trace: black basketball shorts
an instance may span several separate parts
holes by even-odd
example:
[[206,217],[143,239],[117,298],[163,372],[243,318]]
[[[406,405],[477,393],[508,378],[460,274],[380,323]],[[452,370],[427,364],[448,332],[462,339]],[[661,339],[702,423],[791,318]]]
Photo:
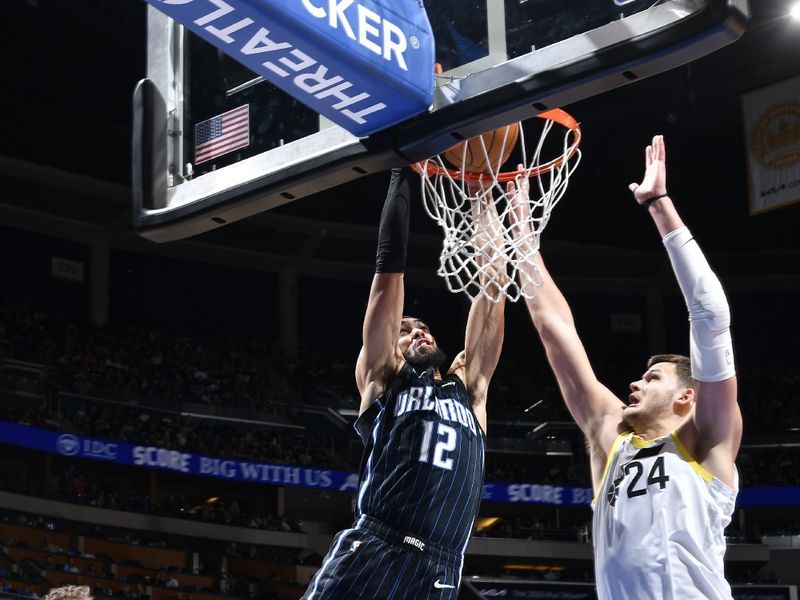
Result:
[[459,586],[463,559],[461,555],[395,530],[374,519],[362,515],[353,527],[338,533],[320,569],[310,583],[302,600],[456,600]]

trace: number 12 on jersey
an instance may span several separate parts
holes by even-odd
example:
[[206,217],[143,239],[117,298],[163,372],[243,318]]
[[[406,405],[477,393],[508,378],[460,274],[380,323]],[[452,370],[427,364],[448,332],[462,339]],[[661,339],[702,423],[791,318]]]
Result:
[[[447,470],[452,470],[453,464],[453,459],[445,456],[445,453],[455,450],[457,439],[457,433],[455,429],[443,423],[438,423],[436,429],[436,443],[433,452],[432,465]],[[419,462],[429,463],[430,449],[433,437],[434,421],[422,420],[423,434],[420,450]]]

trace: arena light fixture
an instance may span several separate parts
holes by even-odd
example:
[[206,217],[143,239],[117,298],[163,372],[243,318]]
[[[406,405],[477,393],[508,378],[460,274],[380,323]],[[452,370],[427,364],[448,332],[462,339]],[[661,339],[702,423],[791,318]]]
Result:
[[500,517],[482,517],[477,519],[475,526],[475,530],[478,532],[484,531],[499,521],[500,521]]
[[559,565],[543,565],[521,564],[510,563],[502,565],[503,570],[516,571],[552,571],[557,572],[564,571],[566,567]]
[[794,19],[798,21],[800,21],[800,1],[796,2],[791,6],[790,11],[790,16]]

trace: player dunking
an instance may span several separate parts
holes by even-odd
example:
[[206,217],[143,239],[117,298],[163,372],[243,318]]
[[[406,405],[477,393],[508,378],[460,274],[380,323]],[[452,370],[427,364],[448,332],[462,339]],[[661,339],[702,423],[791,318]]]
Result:
[[[357,499],[357,520],[351,529],[340,532],[303,598],[310,600],[331,599],[456,599],[464,556],[480,502],[484,472],[484,438],[486,427],[486,395],[489,382],[497,364],[503,340],[504,300],[493,302],[484,295],[472,302],[466,326],[465,347],[443,376],[444,357],[427,325],[416,317],[402,316],[405,289],[403,280],[409,221],[409,172],[394,170],[381,218],[376,267],[363,327],[363,346],[356,366],[356,381],[361,397],[360,415],[355,426],[366,447]],[[475,217],[488,226],[482,231],[491,233],[496,215],[487,210]]]
[[[684,225],[666,191],[665,145],[662,136],[656,136],[646,151],[646,169],[642,184],[630,184],[637,202],[650,213],[665,246],[690,313],[690,358],[674,355],[651,356],[644,374],[630,385],[631,394],[624,403],[597,380],[578,334],[568,305],[541,262],[537,259],[544,282],[536,297],[526,303],[571,414],[588,439],[591,453],[591,469],[595,494],[593,528],[597,590],[600,600],[636,600],[731,599],[731,591],[723,573],[724,529],[730,522],[738,487],[734,461],[740,445],[742,425],[732,353],[729,308],[721,286],[691,234]],[[524,211],[525,188],[515,198],[516,210]]]

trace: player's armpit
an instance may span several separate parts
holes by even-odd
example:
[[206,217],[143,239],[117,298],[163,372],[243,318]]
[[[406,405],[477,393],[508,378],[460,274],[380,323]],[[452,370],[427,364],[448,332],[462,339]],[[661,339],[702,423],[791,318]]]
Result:
[[[477,385],[473,384],[473,390],[468,389],[472,409],[484,433],[487,433],[487,420],[486,403],[488,386],[488,382],[484,385]],[[462,350],[456,357],[448,371],[448,375],[453,374],[457,375],[466,384],[467,379],[466,370],[466,350]]]
[[455,374],[459,376],[463,380],[465,379],[464,370],[466,362],[465,357],[467,351],[463,350],[457,354],[450,367],[447,374]]
[[737,399],[737,380],[735,376],[723,381],[710,383],[695,381],[696,400],[693,417],[680,434],[693,456],[712,474],[728,485],[733,487],[733,463],[738,453],[742,436],[743,425],[741,412]]

